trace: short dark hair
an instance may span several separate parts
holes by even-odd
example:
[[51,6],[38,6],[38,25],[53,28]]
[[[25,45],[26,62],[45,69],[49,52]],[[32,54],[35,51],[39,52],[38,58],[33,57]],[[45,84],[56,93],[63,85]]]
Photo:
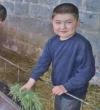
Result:
[[2,5],[0,3],[0,21],[4,21],[5,20],[7,16],[7,12],[6,8]]
[[79,10],[78,9],[74,4],[70,3],[64,3],[62,4],[61,4],[55,7],[53,11],[52,17],[53,19],[55,15],[58,14],[65,14],[70,13],[68,14],[73,14],[74,16],[78,21],[79,17]]

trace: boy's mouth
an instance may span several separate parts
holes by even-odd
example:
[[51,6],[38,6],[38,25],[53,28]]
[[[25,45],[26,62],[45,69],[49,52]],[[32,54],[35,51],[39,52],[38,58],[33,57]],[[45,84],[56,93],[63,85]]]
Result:
[[67,31],[60,31],[60,33],[67,33]]

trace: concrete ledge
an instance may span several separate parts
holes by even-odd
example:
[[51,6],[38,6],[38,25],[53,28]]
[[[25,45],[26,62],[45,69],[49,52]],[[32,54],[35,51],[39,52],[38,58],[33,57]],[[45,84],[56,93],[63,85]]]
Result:
[[22,109],[9,98],[4,94],[0,91],[0,110],[20,110]]

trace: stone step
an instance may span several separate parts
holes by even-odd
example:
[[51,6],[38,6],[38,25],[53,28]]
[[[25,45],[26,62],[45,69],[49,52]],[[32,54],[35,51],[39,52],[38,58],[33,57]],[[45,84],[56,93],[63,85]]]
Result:
[[8,97],[3,93],[0,91],[0,110],[21,110],[21,108],[16,104]]

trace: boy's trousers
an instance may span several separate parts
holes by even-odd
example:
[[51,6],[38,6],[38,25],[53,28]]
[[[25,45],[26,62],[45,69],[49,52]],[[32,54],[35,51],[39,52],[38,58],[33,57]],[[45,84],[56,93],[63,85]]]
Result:
[[[55,110],[80,110],[81,106],[81,102],[69,96],[66,96],[63,95],[59,96],[55,96]],[[83,98],[82,97],[82,99],[83,99]]]

